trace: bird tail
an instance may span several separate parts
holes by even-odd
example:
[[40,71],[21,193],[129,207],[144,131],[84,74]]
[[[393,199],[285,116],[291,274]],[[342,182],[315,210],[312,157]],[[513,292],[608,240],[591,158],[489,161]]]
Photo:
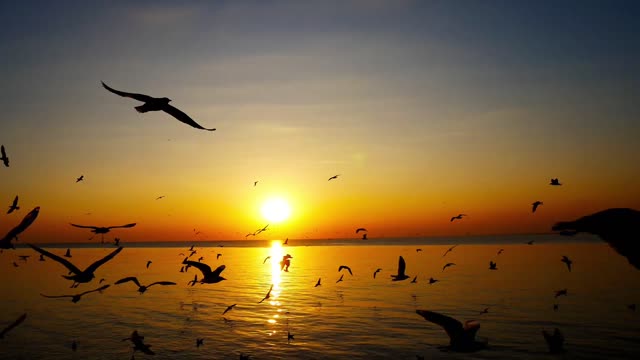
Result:
[[149,111],[148,104],[145,103],[145,104],[138,106],[135,107],[136,110],[140,113],[145,113]]

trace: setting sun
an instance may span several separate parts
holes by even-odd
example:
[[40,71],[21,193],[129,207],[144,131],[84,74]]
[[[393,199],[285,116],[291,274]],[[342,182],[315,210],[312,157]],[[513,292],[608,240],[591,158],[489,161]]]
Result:
[[289,204],[284,200],[280,198],[273,198],[266,201],[263,205],[261,209],[262,216],[268,221],[273,223],[277,223],[281,222],[285,220],[290,216],[291,210]]

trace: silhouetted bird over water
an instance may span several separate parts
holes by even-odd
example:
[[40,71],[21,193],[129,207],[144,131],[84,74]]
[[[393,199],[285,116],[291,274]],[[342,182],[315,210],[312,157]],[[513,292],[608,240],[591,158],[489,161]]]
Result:
[[563,335],[558,328],[555,328],[553,334],[550,333],[545,330],[542,331],[543,336],[549,348],[549,353],[557,353],[564,352],[563,344],[564,346],[564,340],[565,340]]
[[498,250],[497,255],[499,255],[505,250],[503,249],[499,249],[499,252]]
[[198,129],[210,131],[215,131],[215,128],[204,128],[182,111],[170,105],[169,106],[170,99],[165,97],[161,98],[156,98],[143,94],[129,93],[113,89],[102,82],[103,87],[109,91],[120,96],[132,98],[139,101],[144,102],[144,104],[134,108],[140,113],[145,113],[149,111],[163,111],[172,116],[179,121]]
[[360,232],[361,231],[365,231],[366,233],[367,229],[363,228],[359,228],[355,230],[356,234]]
[[71,223],[72,226],[80,228],[86,228],[93,229],[90,231],[96,234],[101,234],[102,238],[102,241],[104,241],[104,237],[103,239],[104,234],[109,233],[111,229],[118,228],[130,228],[136,226],[136,223],[132,223],[118,226],[111,226],[105,227],[89,226],[79,225]]
[[496,262],[490,261],[489,265],[489,269],[492,270],[497,270],[497,264],[495,263]]
[[128,338],[123,339],[122,341],[130,340],[133,344],[134,345],[133,350],[135,354],[135,351],[140,351],[148,355],[155,355],[155,353],[150,349],[151,345],[147,345],[143,343],[143,341],[144,337],[139,335],[137,331],[134,331],[130,337]]
[[269,290],[263,299],[259,302],[257,303],[261,303],[266,300],[270,298],[270,295],[273,288],[273,284],[272,283]]
[[97,292],[102,293],[103,289],[104,290],[111,286],[109,285],[105,285],[101,287],[96,289],[95,289],[83,292],[79,294],[71,295],[63,295],[53,296],[41,294],[40,295],[44,297],[51,298],[57,298],[70,297],[72,298],[71,302],[76,303],[80,300],[82,296],[93,292]]
[[189,261],[185,259],[183,262],[183,264],[195,267],[201,271],[203,275],[202,279],[198,282],[202,283],[206,283],[210,284],[213,283],[217,283],[223,280],[227,280],[225,278],[220,276],[221,272],[227,267],[225,265],[221,265],[217,267],[215,271],[212,271],[210,266],[200,262],[193,261]]
[[317,287],[321,285],[321,279],[320,277],[314,287]]
[[66,254],[65,252],[64,257],[72,258],[70,257],[72,257],[71,252],[69,247],[66,251]]
[[196,341],[196,346],[197,348],[203,345],[204,338],[197,338]]
[[0,158],[5,166],[5,167],[9,167],[9,158],[7,157],[4,145],[1,145],[0,148],[1,156]]
[[559,179],[557,178],[554,179],[552,178],[549,185],[558,186],[562,185],[563,184],[559,183]]
[[19,317],[12,323],[10,324],[0,332],[0,339],[3,339],[6,334],[14,328],[19,325],[26,319],[28,313],[24,313]]
[[455,248],[459,245],[455,245],[451,247],[447,250],[445,252],[443,255],[443,257],[445,256]]
[[375,270],[373,274],[373,278],[375,279],[376,278],[376,274],[382,270],[383,269],[379,268]]
[[459,214],[456,216],[451,217],[450,222],[452,222],[457,219],[462,219],[463,216],[466,216],[466,214]]
[[585,232],[597,235],[620,254],[626,257],[630,264],[632,264],[636,269],[640,269],[640,252],[634,240],[640,237],[640,211],[627,208],[612,208],[589,215],[585,216],[573,221],[561,222],[556,223],[552,228],[553,231],[562,231]]
[[560,296],[567,296],[568,292],[568,289],[563,289],[555,291],[555,296],[556,298]]
[[563,256],[561,260],[564,264],[565,263],[569,271],[570,272],[571,272],[572,262],[567,256]]
[[222,314],[222,315],[226,314],[226,313],[234,308],[237,304],[233,304],[233,305],[228,306],[224,311]]
[[409,276],[405,274],[406,266],[405,259],[401,256],[399,256],[399,260],[397,274],[395,275],[389,275],[392,277],[392,281],[401,281],[409,278]]
[[480,325],[477,321],[473,320],[466,321],[464,325],[459,321],[451,317],[431,311],[423,310],[416,310],[416,313],[420,315],[427,320],[443,327],[450,339],[450,343],[449,348],[454,351],[465,352],[471,352],[480,350],[486,348],[488,341],[477,341],[475,338],[476,334],[480,327]]
[[367,235],[365,232],[362,236],[361,240],[367,240],[368,238],[367,239]]
[[282,261],[280,262],[281,268],[281,270],[283,270],[288,273],[288,269],[290,265],[290,259],[293,257],[289,254],[285,254],[287,255],[284,255]]
[[9,209],[7,212],[7,214],[13,213],[12,212],[20,209],[20,207],[18,205],[18,196],[16,195],[12,203],[9,207]]
[[417,275],[412,279],[411,283],[417,283]]
[[432,277],[430,277],[429,282],[428,284],[430,285],[435,283],[439,281],[440,280],[435,279]]
[[338,272],[339,272],[344,269],[349,270],[347,271],[351,274],[349,275],[353,275],[352,271],[349,266],[341,265],[340,267],[339,265]]
[[327,180],[329,181],[333,179],[337,179],[339,175],[340,174],[332,176]]
[[532,212],[535,212],[538,207],[538,206],[543,204],[543,202],[539,201],[534,201],[536,202],[532,203]]
[[456,265],[455,263],[448,263],[444,265],[442,269],[442,271],[443,271],[448,267]]
[[336,281],[336,283],[344,281],[343,280],[344,274],[341,274],[340,278]]
[[176,285],[176,283],[174,282],[164,281],[160,281],[152,283],[146,286],[140,284],[137,278],[135,277],[126,277],[115,282],[115,284],[120,284],[125,283],[130,281],[134,283],[134,284],[138,286],[138,291],[141,295],[142,294],[147,291],[148,288],[154,285]]
[[481,315],[482,314],[488,313],[489,308],[486,308],[482,310],[482,312],[481,310],[479,314]]
[[84,180],[84,175],[82,175],[76,179],[76,183]]
[[146,268],[148,269],[150,265],[151,263],[152,265],[152,261],[150,260],[148,260],[146,264]]

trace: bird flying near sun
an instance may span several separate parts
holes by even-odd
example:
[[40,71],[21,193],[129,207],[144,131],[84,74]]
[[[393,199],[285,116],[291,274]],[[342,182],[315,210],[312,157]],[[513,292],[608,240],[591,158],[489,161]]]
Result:
[[108,233],[111,229],[118,228],[129,228],[133,227],[137,224],[136,223],[132,223],[124,225],[118,226],[101,227],[93,226],[89,226],[79,225],[71,223],[70,225],[80,228],[88,228],[92,229],[91,232],[102,235],[102,241],[104,241],[104,234]]

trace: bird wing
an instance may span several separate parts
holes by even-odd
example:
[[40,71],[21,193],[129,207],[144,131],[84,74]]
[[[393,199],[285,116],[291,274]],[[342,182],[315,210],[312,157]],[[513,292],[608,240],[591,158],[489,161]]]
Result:
[[137,278],[135,277],[128,277],[121,279],[115,282],[115,284],[120,284],[125,283],[131,281],[132,281],[139,287],[141,286]]
[[405,275],[406,264],[404,258],[401,256],[399,256],[398,273],[399,276]]
[[368,231],[364,228],[358,228],[356,231],[356,233],[359,233],[361,231]]
[[17,194],[13,201],[12,206],[12,207],[16,207],[18,202],[18,197]]
[[118,254],[124,248],[121,246],[103,258],[95,262],[85,269],[85,271],[87,271],[94,272],[97,268],[105,263],[110,260]]
[[341,271],[343,269],[347,269],[351,275],[353,275],[352,273],[352,269],[351,271],[350,267],[342,265],[340,266],[339,267],[338,271]]
[[86,291],[80,294],[77,295],[82,296],[89,293],[94,292],[101,292],[111,286],[109,285],[105,285],[103,286],[92,290]]
[[79,274],[83,272],[82,271],[70,262],[63,258],[47,251],[36,246],[31,244],[27,244],[29,246],[38,252],[50,258],[55,261],[59,262],[60,263],[66,267],[72,272],[75,274]]
[[108,229],[119,228],[130,228],[136,226],[136,223],[131,223],[129,224],[117,226],[111,226],[107,227]]
[[477,332],[480,328],[480,324],[478,321],[474,320],[469,320],[465,322],[464,327],[465,332],[472,338],[475,338],[475,336]]
[[[208,265],[200,262],[184,260],[183,263],[184,264],[192,266],[198,269],[202,272],[203,276],[207,276],[207,275],[212,273],[211,267]],[[224,268],[224,264],[220,266]]]
[[149,287],[156,284],[161,285],[176,285],[176,283],[175,282],[165,281],[157,281],[159,282],[155,282],[148,285],[147,287]]
[[268,256],[264,259],[263,264],[267,261],[266,260],[270,259],[270,256]]
[[25,312],[24,314],[19,317],[15,321],[0,332],[0,339],[3,338],[6,333],[17,326],[25,320],[27,315]]
[[0,151],[3,159],[4,158],[6,157],[5,147],[2,145],[0,148]]
[[148,102],[154,99],[153,97],[147,95],[141,94],[123,92],[123,91],[116,90],[108,86],[103,82],[102,83],[103,87],[109,91],[120,96],[125,97],[133,98],[134,99],[143,102]]
[[432,311],[424,310],[416,310],[416,313],[422,316],[426,320],[434,323],[439,325],[444,328],[445,331],[451,339],[455,338],[462,334],[465,331],[461,322],[451,317],[438,313]]
[[76,295],[59,295],[55,296],[47,295],[41,293],[40,295],[47,298],[60,298],[69,297],[73,297]]
[[79,225],[71,223],[69,224],[75,227],[82,228],[87,228],[96,229],[99,227],[95,226],[89,226]]
[[169,104],[164,104],[162,110],[172,116],[178,120],[195,128],[210,131],[215,131],[215,128],[205,128],[200,125],[191,118],[185,113]]

